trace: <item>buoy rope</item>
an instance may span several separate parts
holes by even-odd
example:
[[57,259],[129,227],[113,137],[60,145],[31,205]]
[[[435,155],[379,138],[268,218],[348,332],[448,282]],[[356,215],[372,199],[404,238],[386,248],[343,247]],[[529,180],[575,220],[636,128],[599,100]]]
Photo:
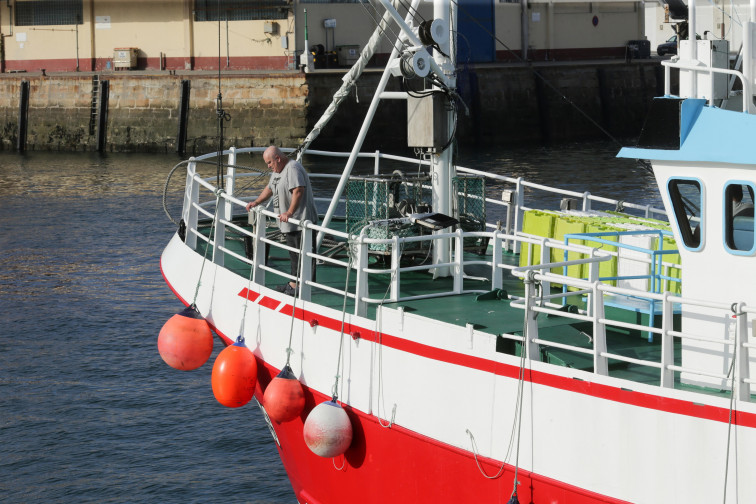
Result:
[[[353,264],[353,259],[352,254],[350,251],[348,254],[349,259],[347,269],[342,308],[342,315],[340,335],[340,340],[336,372],[334,385],[332,391],[332,401],[336,402],[338,398],[338,387],[340,376],[341,362],[343,347],[346,312],[346,307],[348,296],[348,290],[350,275]],[[353,244],[351,243],[347,250],[351,250]],[[356,304],[359,300],[355,298],[355,302]]]
[[249,292],[251,287],[252,279],[254,271],[254,265],[250,263],[250,271],[248,279],[247,289],[247,293],[245,297],[240,329],[239,328],[240,335],[243,334],[244,329],[245,325],[246,315],[249,299]]
[[[208,241],[205,245],[205,249],[202,263],[198,278],[193,300],[191,306],[196,309],[196,302],[201,283],[203,272],[207,259],[208,252],[210,248],[210,241],[212,238],[219,209],[221,196],[225,192],[221,189],[216,189],[216,200],[214,216],[210,228],[208,236]],[[213,243],[213,249],[215,250],[217,244]]]
[[[471,442],[472,449],[477,466],[479,470],[484,477],[488,479],[497,479],[502,474],[506,464],[505,460],[495,475],[488,475],[482,467],[478,458],[478,451],[476,442],[474,437],[472,433],[469,429],[466,429],[466,432],[470,438]],[[508,458],[508,454],[504,459]]]
[[[731,440],[733,414],[734,410],[735,390],[735,385],[734,366],[737,359],[739,339],[737,338],[733,350],[733,355],[730,367],[728,371],[727,377],[730,381],[731,387],[731,392],[728,419],[727,444],[726,452],[723,497],[723,503],[727,503],[727,485],[729,470],[729,463]],[[745,313],[736,309],[737,305],[734,303],[732,306],[733,316],[738,317],[744,315]]]
[[[380,426],[386,428],[391,428],[394,422],[396,411],[396,403],[392,409],[392,415],[388,424],[384,424],[380,415],[380,406],[383,405],[383,411],[386,412],[385,403],[385,398],[383,390],[383,379],[382,352],[383,348],[382,339],[383,334],[382,329],[382,308],[388,296],[397,273],[397,269],[393,269],[387,287],[383,297],[378,305],[376,316],[375,329],[378,339],[378,412],[377,419]],[[404,241],[400,245],[399,258],[403,253]]]
[[341,467],[337,467],[335,462],[336,458],[337,457],[332,457],[332,463],[334,467],[337,471],[341,471],[345,468],[346,462],[346,457],[343,456],[343,453],[342,456],[342,463]]
[[[488,475],[480,463],[478,456],[477,445],[473,433],[467,428],[466,431],[471,440],[471,445],[475,460],[479,470],[484,477],[488,479],[496,479],[501,476],[510,457],[516,437],[519,439],[519,424],[521,420],[521,413],[522,392],[521,388],[522,384],[522,379],[518,384],[518,395],[517,395],[514,414],[510,436],[509,444],[501,466],[495,475]],[[524,376],[523,370],[524,368],[524,344],[520,359],[520,375]],[[515,473],[515,482],[517,475],[517,467]],[[516,495],[516,485],[515,490],[512,495]]]
[[[301,283],[300,279],[301,273],[301,268],[304,258],[303,256],[304,252],[304,242],[305,244],[304,236],[300,236],[300,241],[299,260],[297,266],[297,276],[296,280],[297,286],[294,293],[294,298],[292,306],[292,312],[290,326],[290,330],[288,346],[286,350],[287,355],[286,366],[290,366],[290,359],[293,352],[292,346],[293,334],[293,330],[296,311],[296,305],[297,299],[301,292]],[[303,228],[301,232],[303,234],[309,230]]]

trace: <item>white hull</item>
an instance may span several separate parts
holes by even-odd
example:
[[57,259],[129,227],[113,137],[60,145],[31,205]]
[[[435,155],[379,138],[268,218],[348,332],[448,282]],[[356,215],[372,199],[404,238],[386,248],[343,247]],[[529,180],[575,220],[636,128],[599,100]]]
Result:
[[[756,502],[756,462],[749,452],[756,446],[756,405],[737,401],[731,429],[728,425],[730,399],[660,388],[526,359],[522,420],[517,457],[516,407],[520,358],[495,351],[495,336],[383,307],[378,321],[347,314],[339,397],[344,404],[387,425],[391,423],[441,443],[472,452],[471,432],[479,455],[513,465],[518,457],[521,469],[614,499],[635,502],[720,502],[726,489],[728,502]],[[341,312],[297,299],[297,308],[306,314],[294,319],[291,366],[304,386],[330,397],[339,353]],[[253,284],[251,290],[262,295],[247,305],[243,336],[258,358],[277,370],[286,363],[292,298]],[[240,295],[249,281],[207,261],[196,304],[218,333],[232,340],[238,335],[246,301]],[[198,281],[189,272],[199,272],[202,259],[175,236],[163,254],[161,264],[166,281],[185,303],[190,302]],[[725,467],[730,463],[725,485]],[[359,331],[357,340],[349,335]]]

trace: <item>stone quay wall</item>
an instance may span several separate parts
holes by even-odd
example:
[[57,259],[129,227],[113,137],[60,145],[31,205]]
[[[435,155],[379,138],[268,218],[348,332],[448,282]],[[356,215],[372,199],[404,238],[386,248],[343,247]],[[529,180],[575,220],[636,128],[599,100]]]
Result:
[[[631,62],[493,66],[463,69],[458,75],[459,112],[457,130],[459,142],[476,146],[606,139],[608,135],[624,139],[637,137],[652,98],[662,94],[663,73],[657,61],[635,61]],[[21,81],[29,81],[26,150],[92,151],[98,149],[98,132],[92,94],[99,87],[96,79],[110,82],[104,151],[113,152],[177,152],[182,81],[189,80],[190,96],[186,127],[186,154],[197,154],[218,149],[218,118],[215,105],[219,89],[217,75],[115,72],[108,74],[59,74],[55,75],[7,74],[0,76],[0,150],[16,150],[19,131]],[[308,74],[293,72],[222,75],[221,84],[223,110],[229,115],[224,122],[224,145],[297,147],[328,105],[334,92],[341,86],[343,71],[318,71]],[[366,72],[311,148],[348,150],[356,139],[381,73],[373,69]],[[401,151],[406,142],[406,104],[399,100],[386,100],[379,109],[362,150]],[[401,90],[398,80],[392,79],[389,90]]]

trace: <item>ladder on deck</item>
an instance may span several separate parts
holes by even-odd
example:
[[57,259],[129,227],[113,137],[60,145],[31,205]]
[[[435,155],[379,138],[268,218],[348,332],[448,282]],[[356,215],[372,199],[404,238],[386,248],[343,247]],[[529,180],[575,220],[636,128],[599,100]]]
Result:
[[99,111],[100,85],[99,74],[94,74],[92,78],[92,94],[90,114],[89,131],[90,136],[94,135],[96,131]]

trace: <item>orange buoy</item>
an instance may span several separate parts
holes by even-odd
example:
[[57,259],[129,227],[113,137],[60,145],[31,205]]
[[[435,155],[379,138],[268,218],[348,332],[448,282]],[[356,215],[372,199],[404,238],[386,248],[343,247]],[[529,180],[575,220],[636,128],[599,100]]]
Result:
[[203,365],[211,355],[213,346],[213,335],[207,322],[202,316],[193,304],[171,318],[163,326],[158,337],[158,350],[163,360],[171,367],[181,370],[194,370]]
[[250,401],[254,394],[257,378],[257,364],[254,356],[244,343],[244,338],[240,335],[234,344],[223,349],[216,359],[213,367],[211,379],[212,389],[215,397],[222,405],[232,408],[243,406]]
[[299,416],[304,408],[305,399],[302,387],[300,383],[294,375],[288,363],[275,378],[270,383],[265,390],[263,398],[263,405],[266,412],[271,419],[280,422],[287,422]]
[[343,453],[348,449],[351,443],[353,434],[352,425],[346,412],[334,399],[317,405],[309,414],[304,424],[303,431],[304,440],[310,450],[321,457],[334,457]]

